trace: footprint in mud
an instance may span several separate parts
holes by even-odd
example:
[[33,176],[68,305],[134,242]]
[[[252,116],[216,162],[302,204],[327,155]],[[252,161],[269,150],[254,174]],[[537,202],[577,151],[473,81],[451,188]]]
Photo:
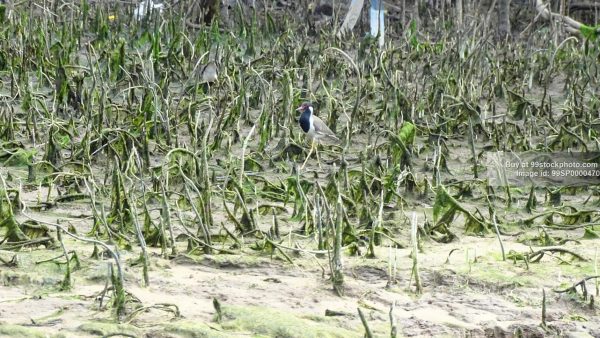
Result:
[[388,279],[387,271],[383,269],[377,267],[369,266],[358,266],[351,271],[351,275],[355,278],[363,281],[370,282],[376,282],[389,280]]

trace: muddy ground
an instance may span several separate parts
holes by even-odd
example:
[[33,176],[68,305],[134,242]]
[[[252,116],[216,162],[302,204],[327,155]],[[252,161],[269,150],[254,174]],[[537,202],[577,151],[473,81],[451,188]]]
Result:
[[[458,227],[459,239],[446,245],[424,239],[419,257],[423,294],[416,295],[412,267],[408,219],[409,211],[420,210],[419,218],[431,214],[434,195],[411,202],[402,209],[386,210],[387,222],[396,228],[396,238],[405,248],[386,246],[376,247],[376,259],[344,254],[345,295],[341,298],[332,290],[327,255],[312,253],[316,236],[307,237],[290,232],[280,244],[297,250],[287,250],[291,264],[279,253],[271,255],[253,250],[249,239],[236,254],[199,255],[186,253],[186,242],[177,242],[178,254],[165,260],[159,248],[150,248],[150,286],[143,287],[141,265],[136,263],[139,253],[125,249],[119,250],[124,266],[125,288],[130,298],[146,307],[163,304],[168,307],[145,309],[129,316],[120,324],[115,323],[113,313],[106,309],[110,299],[108,264],[113,260],[105,255],[97,259],[91,258],[94,246],[66,237],[65,247],[77,253],[80,264],[72,273],[73,287],[68,291],[59,291],[65,270],[61,260],[36,263],[63,254],[60,248],[29,247],[16,252],[1,250],[0,255],[6,262],[16,258],[17,267],[3,266],[0,272],[0,322],[0,335],[9,337],[101,336],[122,335],[156,337],[223,337],[248,336],[281,337],[361,337],[365,333],[356,309],[362,308],[374,336],[388,336],[390,331],[390,306],[396,304],[393,312],[399,336],[428,336],[509,337],[519,334],[528,337],[559,335],[574,337],[600,336],[600,324],[597,307],[582,299],[581,293],[557,293],[553,291],[570,286],[585,277],[597,274],[598,239],[582,239],[585,231],[551,232],[572,240],[559,247],[581,254],[587,261],[572,260],[568,255],[552,254],[535,263],[509,259],[503,262],[498,239],[492,234],[484,237],[462,236]],[[28,217],[70,226],[83,235],[92,227],[89,203],[60,203],[48,212],[27,212]],[[541,237],[539,230],[531,229],[518,234],[501,236],[505,252],[527,252],[545,247],[523,245],[523,239]],[[20,197],[25,205],[37,205],[39,192],[44,197],[48,190],[31,189]],[[284,231],[299,227],[299,223],[285,219],[292,211],[283,212]],[[542,289],[546,292],[547,326],[542,328]],[[3,176],[10,170],[13,177],[25,177],[27,170],[2,168]],[[217,322],[213,299],[218,299],[222,308],[222,320]],[[589,295],[598,295],[593,279],[587,283]],[[270,223],[265,216],[261,223],[268,232]],[[304,175],[311,177],[317,169],[309,168]],[[501,217],[519,217],[512,210]]]

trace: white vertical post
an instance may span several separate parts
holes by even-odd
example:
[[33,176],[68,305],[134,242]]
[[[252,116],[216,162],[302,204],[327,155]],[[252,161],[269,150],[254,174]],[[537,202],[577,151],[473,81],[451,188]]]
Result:
[[383,1],[377,0],[371,0],[370,17],[370,25],[371,35],[374,37],[378,37],[378,42],[380,49],[384,44],[385,31],[384,22],[384,14]]

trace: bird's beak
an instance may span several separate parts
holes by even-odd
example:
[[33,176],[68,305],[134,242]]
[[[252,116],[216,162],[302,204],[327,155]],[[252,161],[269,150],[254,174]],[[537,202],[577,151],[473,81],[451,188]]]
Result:
[[301,106],[297,108],[296,107],[296,111],[302,111],[303,109],[303,107]]

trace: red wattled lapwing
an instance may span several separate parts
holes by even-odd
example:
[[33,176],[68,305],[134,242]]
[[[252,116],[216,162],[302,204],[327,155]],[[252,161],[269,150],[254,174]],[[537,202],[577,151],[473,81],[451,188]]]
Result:
[[[315,146],[315,142],[323,143],[338,144],[340,141],[333,131],[318,117],[314,115],[314,109],[312,103],[306,102],[295,110],[302,112],[302,113],[299,119],[299,123],[301,128],[311,142],[311,148],[307,157],[301,168],[303,169],[311,154]],[[317,160],[320,167],[320,164],[317,151]]]

